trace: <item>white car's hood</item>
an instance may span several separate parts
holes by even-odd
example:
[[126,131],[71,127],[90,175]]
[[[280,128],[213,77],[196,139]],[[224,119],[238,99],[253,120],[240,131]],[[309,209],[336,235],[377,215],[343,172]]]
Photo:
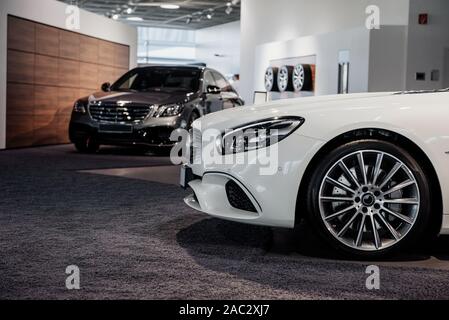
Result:
[[389,92],[387,93],[367,93],[340,95],[331,95],[325,96],[290,99],[275,101],[260,105],[254,106],[239,107],[210,114],[200,119],[198,125],[200,124],[201,129],[212,128],[221,130],[234,128],[246,123],[268,118],[279,116],[297,116],[306,117],[309,112],[318,112],[330,108],[334,111],[339,108],[343,111],[349,104],[345,102],[351,101],[351,105],[357,104],[361,108],[366,107],[366,101],[370,99],[383,97],[394,96],[394,93]]

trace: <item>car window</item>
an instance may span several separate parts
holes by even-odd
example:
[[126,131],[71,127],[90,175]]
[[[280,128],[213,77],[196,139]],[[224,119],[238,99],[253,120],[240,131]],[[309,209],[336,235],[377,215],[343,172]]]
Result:
[[126,75],[117,81],[114,85],[114,90],[156,91],[165,91],[167,90],[172,91],[176,90],[183,91],[194,92],[198,90],[199,80],[199,70],[198,70],[163,68],[148,68],[144,69],[139,69]]
[[207,88],[209,86],[217,86],[217,85],[213,76],[212,77],[212,73],[210,71],[206,71],[204,74],[204,88],[205,92]]
[[217,85],[221,90],[223,92],[228,92],[233,91],[231,86],[227,80],[220,74],[218,72],[214,72],[213,75],[216,81]]

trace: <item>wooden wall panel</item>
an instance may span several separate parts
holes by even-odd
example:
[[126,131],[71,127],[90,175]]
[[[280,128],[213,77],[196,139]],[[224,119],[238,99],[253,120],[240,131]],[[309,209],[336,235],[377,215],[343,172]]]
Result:
[[101,87],[99,87],[98,74],[98,65],[89,63],[82,62],[81,61],[79,70],[80,74],[80,87],[88,89],[97,90]]
[[56,130],[59,142],[60,143],[69,143],[69,137],[68,130],[69,132],[70,114],[69,116],[63,115],[59,116],[59,115],[56,117],[57,121],[57,125]]
[[58,66],[59,78],[58,76],[60,86],[65,87],[79,88],[80,84],[80,72],[79,74],[80,66],[80,62],[63,59],[59,59],[58,63],[59,67]]
[[30,52],[35,52],[35,23],[25,20],[13,17],[8,17],[8,48],[18,50]]
[[115,56],[115,44],[103,40],[99,40],[99,64],[110,66],[114,66],[114,63],[116,59]]
[[41,85],[58,86],[58,58],[40,55],[36,55],[35,76],[35,83]]
[[61,142],[58,137],[58,133],[56,129],[57,129],[59,125],[58,121],[60,120],[53,114],[51,115],[35,115],[34,120],[34,138],[33,145],[38,145],[57,144]]
[[62,87],[58,88],[58,107],[57,114],[69,118],[71,114],[75,101],[81,97],[79,93],[79,90],[75,90],[72,88],[60,88]]
[[56,57],[60,56],[59,55],[59,33],[58,29],[38,24],[36,26],[36,53],[44,55],[48,55]]
[[99,40],[97,39],[86,36],[80,36],[80,61],[92,63],[94,64],[98,64],[99,60]]
[[61,30],[59,30],[60,42],[60,57],[70,59],[79,60],[80,58],[80,35],[72,32]]
[[33,145],[34,141],[34,116],[13,115],[7,114],[6,133],[7,148],[24,147]]
[[71,32],[10,16],[8,16],[7,117],[7,133],[6,138],[7,148],[22,147],[37,145],[69,143],[68,130],[70,118],[74,103],[77,99],[87,96],[98,90],[103,82],[113,82],[128,70],[129,60],[129,47]]
[[128,69],[129,67],[129,47],[123,45],[115,44],[114,57],[114,65],[117,67],[124,69]]
[[115,71],[113,67],[108,66],[104,66],[100,65],[99,67],[98,74],[98,81],[101,83],[109,82],[110,83],[114,82],[116,80],[115,77],[116,72]]
[[12,50],[8,50],[7,67],[7,76],[8,82],[13,82],[33,84],[34,82],[34,75],[35,55],[32,53],[28,53]]
[[51,86],[43,86],[35,85],[35,103],[34,114],[37,116],[45,116],[49,117],[53,116],[58,107],[58,88]]
[[7,83],[7,97],[8,115],[19,116],[33,116],[34,112],[34,85],[23,84],[11,83]]

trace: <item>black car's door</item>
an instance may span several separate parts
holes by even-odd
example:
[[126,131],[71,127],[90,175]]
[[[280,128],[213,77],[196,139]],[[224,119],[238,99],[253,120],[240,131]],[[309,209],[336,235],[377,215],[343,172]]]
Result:
[[220,89],[220,94],[223,101],[223,109],[226,109],[233,108],[237,105],[241,105],[237,103],[239,99],[238,95],[233,89],[229,82],[219,73],[214,71],[213,74],[216,84]]
[[218,88],[217,84],[213,76],[211,71],[206,70],[204,74],[204,78],[203,82],[204,88],[203,87],[204,97],[204,113],[206,114],[223,110],[223,99],[220,94],[219,91],[215,92],[212,88]]

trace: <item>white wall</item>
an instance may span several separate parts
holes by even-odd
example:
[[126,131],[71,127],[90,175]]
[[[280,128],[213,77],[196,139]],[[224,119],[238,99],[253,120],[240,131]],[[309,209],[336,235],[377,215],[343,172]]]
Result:
[[[65,15],[66,4],[55,0],[1,0],[0,3],[0,149],[5,149],[6,119],[6,98],[7,32],[7,16],[12,15],[60,28],[65,29],[66,13]],[[89,12],[81,10],[80,17],[80,30],[76,30],[76,32],[106,40],[123,44],[130,46],[130,68],[137,66],[137,31],[135,28]]]
[[316,0],[312,1],[308,0],[242,0],[241,27],[241,89],[244,100],[252,101],[255,78],[254,61],[257,46],[275,41],[283,41],[308,36],[335,32],[364,26],[367,17],[365,10],[368,5],[379,5],[381,12],[381,25],[408,25],[409,0]]
[[[407,76],[407,81],[406,85],[408,90],[417,89],[438,89],[443,87],[444,57],[445,48],[449,48],[449,1],[445,0],[410,0],[410,20],[408,30],[409,39],[408,43]],[[418,17],[420,13],[429,13],[429,25],[418,25]],[[440,70],[440,82],[430,82],[430,74],[433,69]],[[416,72],[426,72],[426,81],[415,81]]]
[[201,29],[196,31],[196,59],[200,62],[204,62],[210,67],[215,69],[226,75],[240,74],[240,21],[238,21],[209,28]]
[[406,90],[407,56],[407,26],[382,26],[381,30],[372,30],[370,34],[369,77],[369,84],[368,91],[373,92],[398,91]]

